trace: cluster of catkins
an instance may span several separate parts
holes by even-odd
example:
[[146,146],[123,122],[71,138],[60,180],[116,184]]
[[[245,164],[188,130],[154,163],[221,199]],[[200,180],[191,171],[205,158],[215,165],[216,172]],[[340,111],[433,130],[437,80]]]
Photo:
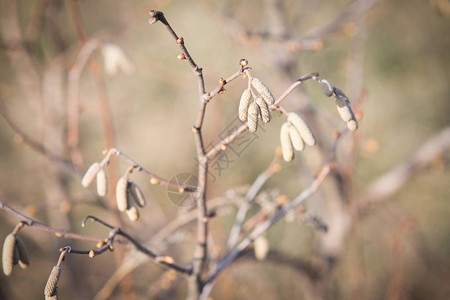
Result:
[[12,272],[13,266],[18,264],[22,269],[26,269],[29,264],[29,257],[27,249],[25,244],[21,238],[14,233],[11,233],[5,238],[2,251],[2,261],[3,271],[6,276],[9,276]]
[[[250,86],[244,91],[241,97],[239,107],[239,119],[244,122],[248,120],[248,127],[250,132],[256,132],[258,125],[258,119],[260,118],[265,123],[270,122],[270,106],[274,104],[275,100],[271,92],[264,84],[261,80],[256,78],[251,79],[251,86],[255,89],[253,90]],[[257,92],[256,94],[254,90]]]
[[[135,221],[139,220],[139,213],[137,207],[138,206],[142,208],[146,206],[146,200],[142,191],[137,184],[129,180],[129,171],[118,180],[116,188],[116,198],[118,210],[122,212],[125,211],[130,220]],[[107,187],[106,166],[109,160],[109,155],[101,162],[96,162],[91,165],[85,174],[81,182],[84,187],[88,187],[96,176],[97,184],[97,193],[102,197],[106,195],[107,191]]]
[[[270,122],[270,110],[276,108],[274,106],[275,100],[272,94],[265,84],[260,79],[254,78],[250,78],[250,85],[242,94],[239,105],[239,119],[244,122],[247,121],[250,132],[256,132],[258,125],[258,119],[262,119],[264,123]],[[316,140],[308,125],[298,114],[292,112],[286,113],[288,121],[281,126],[280,139],[283,159],[288,162],[294,158],[294,150],[301,151],[305,149],[305,144],[311,146],[316,145]],[[349,99],[342,90],[331,85],[327,80],[315,77],[320,83],[323,93],[328,97],[335,96],[335,101],[339,115],[347,124],[348,129],[352,131],[358,129],[358,124],[351,108]]]

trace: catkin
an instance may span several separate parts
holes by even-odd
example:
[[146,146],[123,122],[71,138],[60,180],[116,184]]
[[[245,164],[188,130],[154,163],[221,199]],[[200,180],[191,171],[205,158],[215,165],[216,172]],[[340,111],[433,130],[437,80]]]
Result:
[[251,93],[250,89],[247,89],[242,93],[239,105],[239,119],[244,122],[245,121],[247,120],[247,116],[251,99]]
[[45,296],[45,300],[58,300],[58,295],[57,290],[56,290],[54,295],[52,296]]
[[293,146],[295,150],[300,151],[304,150],[305,146],[305,144],[298,130],[293,126],[289,126],[289,135]]
[[130,220],[133,221],[137,221],[139,218],[139,213],[137,208],[132,199],[131,193],[132,192],[128,191],[128,206],[126,210],[126,213]]
[[59,280],[61,272],[61,267],[59,266],[54,266],[48,278],[48,280],[44,289],[44,294],[47,298],[48,297],[54,296],[56,292],[57,284]]
[[253,78],[252,81],[252,85],[261,96],[268,105],[270,105],[274,104],[275,100],[272,94],[265,84],[259,79],[257,78]]
[[258,117],[260,113],[259,108],[259,106],[254,102],[252,102],[249,107],[248,114],[248,127],[250,132],[256,132],[258,125]]
[[344,101],[349,101],[348,97],[347,96],[342,90],[337,87],[333,87],[333,91],[336,97],[337,98],[342,99]]
[[256,97],[255,101],[256,103],[259,107],[261,113],[261,117],[264,123],[266,123],[270,122],[271,118],[270,117],[270,111],[268,106],[266,102],[260,97]]
[[20,237],[16,237],[16,247],[18,251],[18,261],[19,265],[22,269],[26,269],[28,266],[30,262],[29,259],[28,251],[25,244],[21,238]]
[[6,276],[8,276],[12,273],[12,269],[14,264],[14,254],[15,250],[16,236],[12,234],[8,234],[5,239],[3,244],[2,255],[2,261],[3,271]]
[[261,235],[257,237],[254,242],[254,248],[255,256],[257,260],[263,260],[266,258],[269,251],[269,243],[266,237],[262,235]]
[[139,186],[135,183],[134,182],[130,182],[128,187],[133,200],[138,206],[142,208],[146,206],[146,200],[142,191]]
[[94,178],[100,170],[101,168],[99,163],[97,161],[90,166],[82,179],[81,183],[84,187],[88,187],[92,182]]
[[107,192],[107,174],[105,170],[106,169],[101,168],[97,174],[96,179],[97,187],[97,191],[98,195],[102,197],[106,196]]
[[337,100],[335,101],[338,112],[342,120],[343,120],[346,122],[350,121],[350,120],[354,119],[354,117],[353,112],[352,112],[348,103],[343,103],[343,104]]
[[281,128],[280,137],[281,146],[282,150],[282,154],[283,158],[286,162],[290,162],[293,158],[294,156],[293,147],[289,132],[289,127],[292,126],[288,123],[284,123]]
[[315,145],[316,141],[316,140],[309,127],[306,123],[300,116],[293,112],[290,112],[288,116],[288,120],[298,131],[306,144],[311,146]]
[[354,131],[358,128],[358,124],[356,120],[349,120],[351,121],[347,122],[347,126],[349,130]]
[[127,208],[127,196],[128,182],[129,182],[127,177],[123,176],[118,180],[116,188],[116,196],[117,206],[119,211],[125,211]]
[[321,79],[320,82],[321,89],[325,96],[329,97],[333,95],[333,86],[325,79]]

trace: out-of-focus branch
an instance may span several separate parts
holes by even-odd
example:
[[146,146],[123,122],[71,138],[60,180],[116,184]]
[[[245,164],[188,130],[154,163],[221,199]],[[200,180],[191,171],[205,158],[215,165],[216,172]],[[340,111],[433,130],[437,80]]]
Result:
[[22,131],[22,130],[15,122],[9,114],[6,108],[0,99],[0,113],[7,123],[11,128],[20,138],[24,143],[28,145],[34,150],[38,152],[51,161],[81,175],[81,170],[76,168],[70,161],[52,152],[41,144]]
[[340,138],[347,130],[346,128],[340,135],[339,133],[334,141],[330,152],[325,163],[317,176],[308,188],[306,189],[295,198],[280,208],[275,214],[259,225],[255,227],[253,231],[243,240],[227,255],[220,261],[215,269],[211,271],[206,279],[203,284],[207,284],[213,281],[219,273],[235,259],[244,252],[256,238],[263,233],[274,224],[289,211],[301,203],[306,199],[316,192],[319,187],[330,172],[332,168],[333,164],[332,162],[335,156],[337,145]]
[[80,150],[78,149],[79,133],[79,121],[80,109],[79,88],[80,77],[85,66],[94,51],[103,45],[99,39],[91,39],[83,45],[75,62],[69,71],[68,94],[68,131],[67,142],[70,150],[72,162],[78,166],[82,166],[82,158]]
[[349,5],[344,9],[333,19],[327,23],[311,29],[306,32],[301,36],[299,40],[306,39],[320,39],[340,29],[340,28],[344,23],[361,15],[365,13],[377,4],[381,0],[356,0]]
[[242,225],[247,213],[251,206],[251,204],[263,186],[272,175],[278,171],[281,167],[279,163],[280,161],[280,149],[277,148],[276,153],[274,158],[265,171],[259,175],[247,192],[245,196],[244,202],[240,206],[237,214],[232,228],[230,232],[224,253],[227,253],[232,245],[236,244],[237,241],[242,228]]
[[37,221],[31,218],[26,216],[13,208],[7,204],[2,200],[0,200],[0,209],[3,209],[15,215],[19,218],[21,222],[27,225],[43,231],[52,232],[58,237],[62,237],[83,240],[97,242],[103,242],[104,239],[96,237],[88,236],[81,234],[73,233],[62,229],[58,229]]
[[372,205],[384,202],[401,188],[415,174],[419,171],[425,168],[439,155],[450,150],[450,126],[443,129],[434,135],[426,142],[412,155],[407,159],[396,166],[389,171],[375,179],[363,193],[358,202],[359,203],[358,207],[361,214],[365,214]]

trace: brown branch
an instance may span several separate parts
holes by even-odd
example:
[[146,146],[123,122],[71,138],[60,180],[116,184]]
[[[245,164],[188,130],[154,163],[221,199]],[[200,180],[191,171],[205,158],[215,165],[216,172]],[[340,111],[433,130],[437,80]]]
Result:
[[32,138],[23,131],[15,122],[9,114],[6,108],[0,99],[0,114],[5,120],[10,127],[14,132],[15,134],[19,136],[22,142],[23,142],[42,155],[51,161],[68,169],[71,171],[78,173],[76,174],[81,174],[81,170],[74,166],[71,161],[52,152],[48,149],[42,144]]
[[198,180],[196,198],[196,203],[198,208],[197,221],[197,243],[194,251],[193,266],[193,271],[189,283],[188,299],[197,299],[201,291],[201,275],[205,264],[207,253],[208,216],[206,204],[206,190],[208,166],[208,158],[205,153],[204,145],[201,131],[207,103],[205,99],[206,92],[202,69],[194,61],[184,44],[184,39],[181,37],[179,38],[166,19],[163,13],[159,11],[151,10],[149,23],[152,24],[158,21],[164,24],[166,28],[180,47],[182,51],[182,57],[186,59],[191,66],[198,79],[199,106],[196,121],[193,127],[194,138],[196,146],[198,161]]
[[247,192],[245,196],[244,203],[240,206],[237,214],[232,228],[230,232],[224,253],[227,253],[230,249],[232,245],[236,244],[240,234],[244,220],[251,205],[256,196],[267,181],[275,173],[280,170],[280,149],[276,149],[276,152],[274,158],[265,171],[259,175]]
[[224,257],[219,263],[214,270],[211,271],[203,284],[207,284],[213,281],[220,272],[249,247],[256,237],[257,237],[263,233],[274,224],[289,211],[301,203],[306,199],[316,192],[319,187],[330,172],[333,166],[332,162],[335,156],[337,145],[340,138],[344,133],[348,131],[346,128],[342,133],[337,136],[334,141],[330,152],[329,153],[326,161],[319,173],[311,185],[291,201],[286,204],[271,217],[259,225],[255,227],[253,231],[242,241],[234,248],[234,250]]
[[67,231],[62,229],[58,229],[37,221],[29,217],[28,217],[14,209],[1,199],[0,201],[0,209],[3,209],[17,216],[20,220],[22,222],[28,226],[30,226],[42,231],[52,232],[58,237],[62,237],[83,240],[97,242],[103,242],[104,239],[96,237],[88,236]]

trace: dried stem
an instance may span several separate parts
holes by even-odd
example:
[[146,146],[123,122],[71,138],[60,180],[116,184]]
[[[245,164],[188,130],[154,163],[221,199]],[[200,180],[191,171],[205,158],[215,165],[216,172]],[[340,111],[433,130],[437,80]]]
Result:
[[245,250],[254,240],[257,237],[263,233],[290,210],[298,205],[317,191],[318,188],[332,169],[332,162],[334,158],[338,142],[340,138],[347,130],[345,130],[337,136],[333,143],[332,148],[325,163],[321,169],[318,175],[308,188],[306,189],[291,201],[286,204],[271,217],[259,225],[255,227],[253,231],[242,241],[227,255],[221,260],[217,266],[208,276],[204,283],[205,284],[212,282],[219,273]]
[[10,212],[18,217],[24,225],[30,226],[43,231],[52,232],[58,237],[62,237],[83,240],[97,242],[102,242],[104,239],[96,237],[88,236],[81,234],[73,233],[62,229],[58,229],[48,225],[42,223],[32,219],[32,218],[28,217],[14,209],[3,201],[0,199],[0,208]]
[[232,245],[235,245],[239,237],[242,228],[243,222],[252,203],[256,196],[267,181],[270,177],[280,169],[280,150],[277,148],[276,153],[274,158],[268,167],[264,172],[259,175],[247,192],[244,199],[245,202],[240,206],[237,214],[232,228],[230,232],[224,253],[228,253]]

